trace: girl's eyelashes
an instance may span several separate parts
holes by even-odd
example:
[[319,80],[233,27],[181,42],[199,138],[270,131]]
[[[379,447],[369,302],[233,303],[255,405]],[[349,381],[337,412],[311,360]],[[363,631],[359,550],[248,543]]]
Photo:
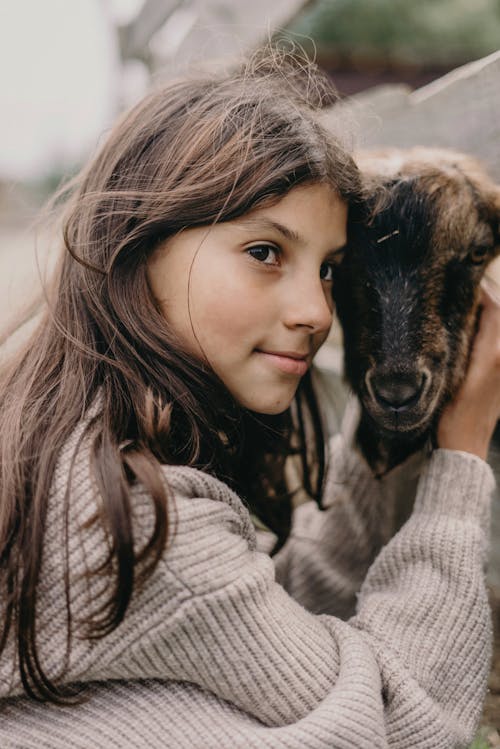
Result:
[[[272,266],[280,266],[282,251],[276,246],[265,244],[258,244],[246,249],[246,253],[250,255],[255,260],[263,265]],[[330,261],[324,261],[320,267],[320,279],[327,282],[333,280],[333,269],[334,263]]]
[[335,270],[343,260],[345,253],[345,246],[337,250],[321,265],[320,270],[320,276],[321,280],[329,282],[329,281],[333,281],[334,275]]
[[261,263],[267,265],[271,265],[275,266],[279,264],[280,249],[274,246],[265,244],[258,244],[260,245],[255,245],[247,249],[246,251],[252,258]]
[[320,277],[322,281],[333,281],[333,262],[323,262],[320,267]]

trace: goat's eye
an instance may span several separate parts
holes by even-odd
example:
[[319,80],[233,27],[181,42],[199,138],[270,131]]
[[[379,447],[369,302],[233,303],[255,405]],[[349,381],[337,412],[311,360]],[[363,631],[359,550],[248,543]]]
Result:
[[469,253],[469,258],[472,263],[478,265],[482,264],[486,260],[489,250],[489,248],[485,246],[478,246],[471,249]]

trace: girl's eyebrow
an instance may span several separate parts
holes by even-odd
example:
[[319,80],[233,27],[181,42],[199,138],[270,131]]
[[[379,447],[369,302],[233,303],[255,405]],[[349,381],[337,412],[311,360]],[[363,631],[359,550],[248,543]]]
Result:
[[[307,244],[304,238],[294,230],[281,223],[265,217],[245,217],[247,218],[236,219],[234,223],[253,229],[268,230],[266,231],[273,230],[279,233],[288,240],[300,244]],[[346,245],[345,244],[340,247],[332,249],[328,254],[332,256],[345,250]]]
[[247,217],[245,218],[237,219],[235,222],[245,227],[264,230],[273,230],[281,234],[285,238],[290,241],[298,243],[304,243],[304,239],[294,230],[281,223],[265,217]]

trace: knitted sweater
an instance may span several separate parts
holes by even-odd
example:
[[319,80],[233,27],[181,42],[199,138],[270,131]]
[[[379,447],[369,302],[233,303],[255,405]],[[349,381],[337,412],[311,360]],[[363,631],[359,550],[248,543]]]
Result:
[[[84,638],[78,624],[100,604],[107,581],[84,576],[104,559],[109,548],[103,527],[93,520],[99,501],[89,472],[88,445],[81,441],[72,472],[69,519],[70,602],[75,626],[69,655],[65,651],[65,521],[63,495],[79,436],[78,428],[60,457],[51,492],[40,587],[38,643],[41,660],[50,676],[57,677],[67,659],[64,681],[86,686],[84,702],[66,708],[32,701],[22,694],[13,641],[0,659],[0,748],[5,749],[133,748],[192,749],[370,749],[386,747],[436,749],[467,746],[479,719],[490,661],[490,619],[483,576],[489,499],[494,483],[489,467],[478,458],[464,453],[436,450],[422,474],[412,516],[387,544],[392,508],[386,500],[383,482],[374,480],[363,461],[337,435],[330,443],[329,469],[325,487],[326,510],[321,513],[311,501],[296,509],[291,537],[274,560],[258,548],[256,533],[244,503],[224,483],[191,468],[164,467],[171,495],[172,531],[167,548],[152,576],[135,592],[123,622],[112,632],[96,642]],[[152,530],[151,501],[139,486],[134,489],[132,500],[138,547]]]

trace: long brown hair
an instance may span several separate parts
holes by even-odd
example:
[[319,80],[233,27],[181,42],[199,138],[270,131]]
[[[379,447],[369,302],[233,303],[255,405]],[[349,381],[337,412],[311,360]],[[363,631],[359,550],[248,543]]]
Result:
[[[262,204],[276,201],[296,185],[308,182],[327,182],[349,203],[357,202],[360,192],[357,169],[342,147],[317,122],[316,111],[335,97],[330,86],[312,64],[289,53],[266,52],[235,73],[185,78],[154,90],[118,123],[102,148],[74,182],[67,198],[63,226],[63,254],[44,316],[27,346],[2,368],[0,400],[0,599],[2,603],[0,657],[9,637],[16,637],[22,682],[28,694],[57,701],[65,697],[47,677],[37,655],[35,610],[49,492],[59,452],[92,403],[99,406],[87,425],[92,431],[92,471],[102,498],[102,522],[110,538],[109,560],[110,592],[106,605],[90,623],[89,637],[101,637],[117,626],[124,617],[134,587],[150,574],[165,547],[168,532],[167,489],[161,478],[160,464],[182,464],[208,471],[236,488],[253,511],[277,533],[281,545],[290,527],[290,500],[284,473],[285,458],[294,451],[302,456],[305,488],[318,497],[322,482],[323,444],[319,417],[309,377],[298,388],[294,420],[290,410],[279,416],[258,416],[241,409],[211,371],[181,350],[154,300],[147,281],[146,260],[160,242],[185,228],[231,220]],[[129,488],[138,480],[150,493],[155,520],[152,536],[142,551],[134,553]],[[68,639],[71,631],[71,613],[67,602]],[[315,447],[305,450],[308,433]]]

